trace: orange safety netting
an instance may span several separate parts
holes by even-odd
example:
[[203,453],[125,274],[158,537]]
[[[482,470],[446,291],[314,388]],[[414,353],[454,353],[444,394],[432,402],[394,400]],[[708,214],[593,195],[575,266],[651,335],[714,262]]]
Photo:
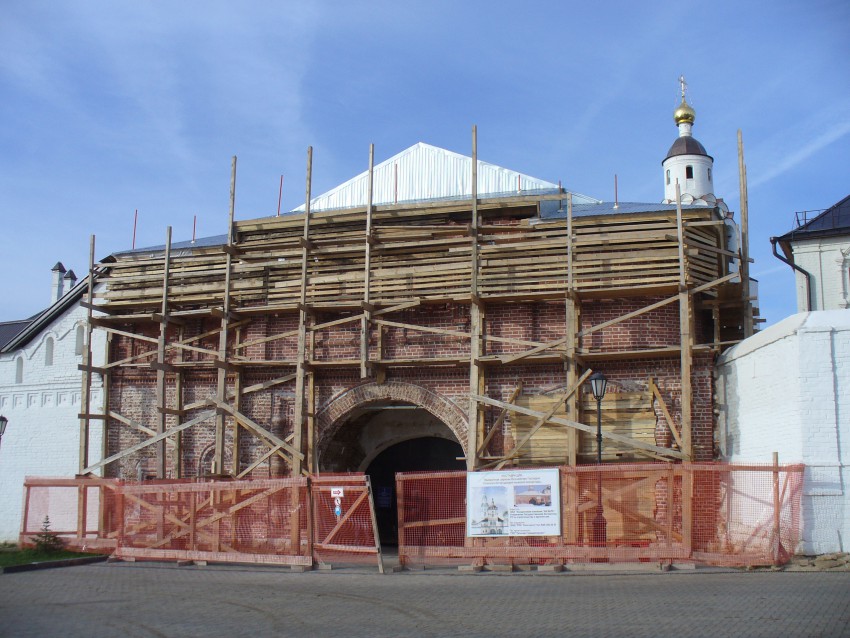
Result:
[[49,531],[61,537],[68,548],[85,551],[102,551],[114,549],[116,545],[115,491],[121,481],[110,479],[37,478],[28,476],[25,481],[24,504],[19,542],[24,546],[33,544],[33,537],[41,532],[46,522]]
[[361,474],[324,474],[311,478],[313,509],[313,555],[319,563],[346,562],[373,563],[377,560],[380,569],[380,547],[377,541],[377,531],[369,477]]
[[751,466],[716,464],[656,464],[612,465],[558,468],[560,499],[560,535],[548,536],[508,536],[466,537],[467,472],[397,474],[399,518],[399,558],[402,565],[445,564],[555,564],[591,562],[695,562],[718,565],[783,564],[794,551],[800,536],[800,502],[803,466]]
[[25,505],[20,543],[31,545],[46,516],[50,518],[50,529],[60,535],[69,547],[93,551],[113,550],[113,555],[121,559],[182,560],[312,566],[313,562],[379,562],[380,550],[376,542],[375,518],[368,478],[362,474],[294,478],[222,481],[168,480],[133,483],[106,479],[27,478],[25,485]]
[[305,479],[266,479],[261,480],[215,481],[155,481],[123,485],[118,493],[120,527],[115,555],[119,558],[190,560],[306,565],[311,564],[310,545],[306,522],[307,483]]

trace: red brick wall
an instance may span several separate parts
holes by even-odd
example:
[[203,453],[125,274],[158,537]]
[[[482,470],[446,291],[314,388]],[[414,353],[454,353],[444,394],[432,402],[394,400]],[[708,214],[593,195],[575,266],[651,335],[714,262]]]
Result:
[[[469,379],[468,365],[441,366],[388,367],[386,381],[422,388],[420,399],[433,402],[432,410],[449,416],[462,443],[466,444],[466,434],[457,416],[468,413]],[[633,350],[679,345],[679,313],[677,303],[670,304],[586,336],[578,346],[593,351]],[[485,320],[487,335],[544,343],[565,335],[565,310],[562,302],[488,305]],[[613,390],[646,391],[648,377],[653,376],[676,422],[681,420],[681,384],[678,353],[668,357],[603,362],[594,367],[607,375]],[[149,428],[156,428],[156,372],[142,366],[118,368],[111,373],[109,408]],[[505,401],[521,379],[526,393],[539,393],[565,384],[564,367],[560,363],[534,364],[519,362],[507,365],[489,365],[485,370],[487,396]],[[382,357],[407,359],[469,356],[469,339],[393,327],[384,327]],[[696,461],[713,459],[712,354],[694,355],[692,429]],[[283,438],[293,430],[295,381],[242,397],[241,412]],[[335,401],[363,384],[358,367],[315,367],[315,414],[328,414]],[[393,321],[467,332],[471,329],[468,305],[439,304],[407,310],[381,317]],[[314,361],[359,360],[359,320],[316,332]],[[184,351],[182,361],[204,362],[205,368],[184,368],[184,405],[215,396],[217,372],[212,366],[212,355]],[[585,301],[581,313],[581,328],[586,328],[652,304],[656,298]],[[231,330],[230,348],[239,340],[249,342],[297,328],[297,314],[257,316],[239,330]],[[198,474],[201,454],[214,443],[213,420],[183,431],[183,475],[192,476]],[[252,360],[294,360],[297,354],[297,335],[243,348],[238,353]],[[147,436],[112,419],[108,423],[108,454],[142,441]],[[139,460],[148,475],[154,468],[152,446],[128,460],[111,465],[107,474],[134,478]],[[292,365],[243,368],[243,387],[284,376],[295,371]],[[112,362],[150,349],[156,345],[117,336],[112,343]],[[245,467],[267,450],[242,428],[240,467]],[[218,320],[191,320],[184,328],[184,339],[216,328]],[[484,354],[519,352],[528,346],[487,341]],[[710,315],[696,314],[697,342],[707,340],[711,332]],[[337,424],[318,419],[317,443],[321,446]],[[265,462],[256,469],[258,475],[285,471],[279,464]],[[669,435],[659,410],[658,444],[669,445]],[[175,407],[174,374],[168,373],[168,407]],[[191,345],[218,350],[217,334]],[[498,451],[511,443],[498,434],[489,450]],[[370,335],[370,355],[377,359],[377,328]],[[337,319],[341,315],[322,313],[315,317],[316,323]],[[145,335],[158,336],[158,326],[146,326]],[[497,411],[485,410],[489,428]],[[184,416],[186,421],[208,408],[200,408]],[[235,378],[230,373],[227,385],[232,392]],[[177,424],[177,418],[169,415],[167,425]],[[175,340],[178,333],[169,331],[169,340]],[[182,357],[169,354],[170,362]]]

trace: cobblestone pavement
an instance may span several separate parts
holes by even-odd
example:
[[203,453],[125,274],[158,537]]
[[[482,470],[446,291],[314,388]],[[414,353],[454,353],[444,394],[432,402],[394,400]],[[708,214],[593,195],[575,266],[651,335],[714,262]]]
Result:
[[127,636],[137,637],[342,636],[490,637],[515,636],[618,636],[735,637],[850,636],[850,572],[740,572],[729,570],[700,570],[660,573],[461,573],[446,569],[380,575],[364,568],[302,573],[271,569],[226,566],[188,567],[148,563],[100,564],[0,575],[0,636],[24,637]]

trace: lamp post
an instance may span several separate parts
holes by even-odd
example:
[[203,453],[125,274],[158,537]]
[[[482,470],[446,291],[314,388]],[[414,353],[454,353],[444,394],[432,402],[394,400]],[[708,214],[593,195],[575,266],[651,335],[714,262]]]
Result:
[[2,440],[2,438],[4,434],[8,423],[8,419],[4,416],[0,415],[0,443]]
[[[602,373],[596,372],[589,377],[593,396],[597,403],[597,467],[601,469],[602,457],[601,403],[607,388],[607,379]],[[595,516],[592,522],[593,546],[605,546],[607,542],[607,523],[603,515],[602,496],[602,479],[601,472],[597,472],[597,503]]]

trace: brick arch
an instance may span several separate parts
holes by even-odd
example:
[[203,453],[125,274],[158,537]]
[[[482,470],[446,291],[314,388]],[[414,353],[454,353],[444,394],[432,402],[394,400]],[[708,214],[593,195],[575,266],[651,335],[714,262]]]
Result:
[[373,382],[364,383],[353,387],[336,396],[317,413],[316,418],[317,429],[320,434],[319,449],[323,451],[334,437],[351,413],[358,408],[368,404],[386,401],[401,401],[419,406],[443,422],[452,432],[466,453],[468,426],[466,416],[458,406],[450,400],[424,387],[409,383],[393,381],[380,384]]

